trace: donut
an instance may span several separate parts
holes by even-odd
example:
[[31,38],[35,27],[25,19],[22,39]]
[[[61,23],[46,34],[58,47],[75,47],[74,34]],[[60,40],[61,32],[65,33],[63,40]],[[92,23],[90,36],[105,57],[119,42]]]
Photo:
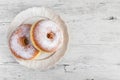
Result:
[[19,26],[11,35],[9,39],[9,45],[11,52],[16,56],[14,57],[26,60],[31,60],[38,56],[40,53],[40,51],[36,50],[38,49],[35,49],[30,40],[30,34],[29,34],[31,26],[30,24],[23,24]]
[[30,31],[30,38],[33,44],[36,49],[41,50],[45,52],[52,53],[59,49],[60,47],[61,44],[62,46],[63,38],[63,33],[60,27],[54,22],[50,20],[40,20],[36,22],[32,25],[32,27]]

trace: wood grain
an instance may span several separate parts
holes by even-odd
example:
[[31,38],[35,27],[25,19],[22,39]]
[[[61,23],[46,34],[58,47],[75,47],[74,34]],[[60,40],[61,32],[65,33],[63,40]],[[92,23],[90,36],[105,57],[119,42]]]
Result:
[[[118,0],[35,0],[11,0],[0,0],[0,80],[53,80],[120,80],[120,1]],[[64,20],[68,26],[70,38],[69,45],[69,47],[64,57],[57,64],[57,65],[49,70],[45,71],[34,70],[26,68],[25,67],[18,64],[11,55],[8,50],[7,43],[7,32],[10,23],[17,14],[23,10],[24,10],[31,7],[39,7],[42,6],[49,7],[51,8],[58,13],[59,13]]]

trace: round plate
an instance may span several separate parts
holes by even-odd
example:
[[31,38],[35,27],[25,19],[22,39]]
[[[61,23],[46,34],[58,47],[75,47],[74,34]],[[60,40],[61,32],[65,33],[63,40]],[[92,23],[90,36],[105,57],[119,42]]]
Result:
[[23,65],[29,68],[33,68],[34,69],[39,68],[40,70],[44,70],[49,68],[53,66],[59,59],[60,61],[60,58],[64,55],[67,48],[68,42],[68,38],[69,40],[68,34],[67,27],[63,20],[61,19],[59,15],[58,15],[53,11],[50,9],[42,7],[33,7],[35,8],[30,8],[26,10],[19,13],[14,19],[11,23],[9,29],[7,39],[8,37],[8,41],[11,34],[19,25],[24,24],[32,24],[37,21],[41,19],[45,19],[46,18],[50,19],[55,22],[60,26],[63,31],[63,43],[59,50],[58,49],[55,53],[51,54],[44,53],[44,55],[42,51],[42,54],[35,59],[33,60],[25,60],[19,59],[17,58],[13,55],[18,62]]

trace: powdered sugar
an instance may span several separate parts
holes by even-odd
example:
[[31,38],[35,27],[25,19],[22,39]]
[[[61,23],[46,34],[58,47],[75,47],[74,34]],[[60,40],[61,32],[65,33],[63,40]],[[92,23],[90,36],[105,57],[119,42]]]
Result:
[[[43,20],[45,21],[40,21],[40,23],[38,23],[37,27],[36,27],[34,32],[35,36],[36,41],[37,39],[38,44],[42,46],[43,48],[48,50],[49,51],[53,49],[58,49],[60,44],[62,43],[63,39],[63,34],[59,26],[54,22],[50,20]],[[55,34],[53,39],[52,40],[47,37],[47,34],[51,32],[53,32]]]
[[[13,32],[12,36],[10,38],[10,46],[13,51],[16,52],[16,55],[20,56],[26,59],[28,59],[32,57],[33,57],[33,55],[35,51],[35,49],[31,44],[29,37],[30,36],[29,33],[30,29],[30,25],[23,25],[19,27],[18,27],[15,32]],[[29,43],[29,44],[25,46],[21,46],[21,44],[19,42],[20,37],[24,37],[24,36],[28,39]],[[19,31],[20,31],[20,32],[19,33]],[[16,33],[17,33],[17,34],[16,35]]]

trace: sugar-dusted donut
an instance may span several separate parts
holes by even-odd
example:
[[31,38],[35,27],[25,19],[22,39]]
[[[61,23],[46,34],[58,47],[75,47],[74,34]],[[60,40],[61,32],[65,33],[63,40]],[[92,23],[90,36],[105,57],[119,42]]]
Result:
[[41,53],[36,49],[34,47],[31,42],[29,36],[30,38],[30,34],[29,34],[31,26],[30,24],[23,24],[19,26],[11,35],[9,39],[9,45],[11,52],[16,56],[14,57],[26,60],[30,60],[33,59]]
[[30,38],[33,44],[36,49],[44,51],[49,53],[54,52],[58,49],[59,49],[61,44],[62,44],[63,40],[63,33],[60,27],[54,22],[50,20],[40,20],[38,21],[32,25],[32,27],[30,31]]

